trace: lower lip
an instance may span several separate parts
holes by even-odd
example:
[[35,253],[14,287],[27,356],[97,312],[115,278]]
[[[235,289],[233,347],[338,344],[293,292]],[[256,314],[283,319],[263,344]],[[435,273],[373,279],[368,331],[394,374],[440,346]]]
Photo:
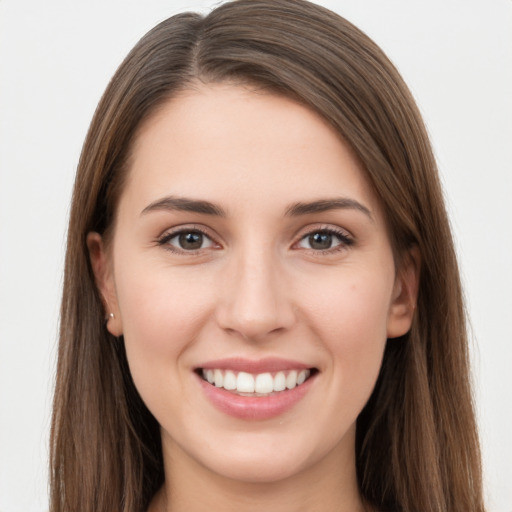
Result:
[[306,395],[317,375],[313,375],[302,384],[292,389],[265,396],[255,397],[238,395],[222,388],[218,388],[197,376],[204,392],[213,405],[222,412],[234,417],[245,420],[264,420],[276,417],[286,412],[294,406]]

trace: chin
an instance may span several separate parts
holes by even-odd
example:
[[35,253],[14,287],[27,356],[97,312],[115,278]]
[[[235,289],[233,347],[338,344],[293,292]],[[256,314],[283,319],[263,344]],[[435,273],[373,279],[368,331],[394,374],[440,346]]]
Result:
[[250,484],[267,484],[281,482],[289,478],[311,471],[331,454],[337,453],[339,447],[334,443],[321,439],[314,440],[311,435],[297,435],[297,431],[293,432],[286,429],[278,433],[274,431],[260,432],[233,432],[212,436],[216,441],[215,445],[211,445],[211,439],[205,440],[204,444],[200,443],[196,444],[193,451],[187,454],[200,465],[211,473],[232,480]]
[[262,456],[257,454],[240,457],[226,458],[222,461],[216,460],[209,469],[218,475],[228,479],[250,484],[268,484],[280,482],[303,472],[308,465],[306,460],[297,460],[296,456],[286,458],[281,452],[278,458],[268,455]]

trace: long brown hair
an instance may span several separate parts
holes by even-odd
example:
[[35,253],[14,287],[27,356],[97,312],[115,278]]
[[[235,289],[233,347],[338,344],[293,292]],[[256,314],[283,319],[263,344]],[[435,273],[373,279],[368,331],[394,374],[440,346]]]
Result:
[[376,44],[347,21],[328,10],[302,0],[240,0],[222,5],[205,17],[191,13],[180,14],[161,23],[142,38],[115,73],[94,115],[78,166],[69,226],[61,316],[60,340],[51,439],[51,512],[138,512],[144,509],[164,479],[159,426],[139,397],[129,374],[122,339],[114,339],[104,327],[104,312],[89,261],[85,235],[93,230],[109,237],[128,168],[131,144],[141,123],[172,96],[196,82],[250,82],[303,103],[325,118],[351,146],[363,163],[387,216],[396,255],[415,245],[421,256],[421,273],[417,309],[410,333],[401,338],[388,341],[378,382],[357,423],[356,462],[361,495],[379,510],[422,512],[482,512],[481,467],[470,385],[465,313],[456,259],[435,163],[425,128],[413,99],[401,77]]

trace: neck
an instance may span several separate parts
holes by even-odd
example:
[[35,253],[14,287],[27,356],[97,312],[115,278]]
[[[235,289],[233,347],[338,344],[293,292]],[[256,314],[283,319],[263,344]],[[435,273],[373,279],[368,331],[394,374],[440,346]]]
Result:
[[355,452],[353,447],[348,454],[336,448],[315,464],[292,476],[275,481],[266,482],[248,482],[231,479],[212,472],[189,457],[183,456],[178,446],[166,447],[164,442],[164,457],[166,478],[165,483],[153,500],[148,512],[200,512],[206,510],[215,510],[219,512],[256,512],[268,510],[274,512],[307,512],[314,510],[325,512],[365,512],[365,507],[359,494],[356,475],[355,460]]

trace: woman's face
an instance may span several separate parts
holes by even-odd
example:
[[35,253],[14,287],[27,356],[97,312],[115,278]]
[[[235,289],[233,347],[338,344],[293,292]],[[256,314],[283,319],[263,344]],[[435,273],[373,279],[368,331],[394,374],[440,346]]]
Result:
[[206,472],[246,481],[268,482],[344,462],[354,467],[355,420],[372,392],[380,368],[386,339],[404,334],[410,327],[413,272],[396,275],[391,245],[382,210],[357,159],[340,137],[314,112],[288,99],[236,85],[201,86],[168,102],[141,129],[135,143],[128,180],[120,200],[112,244],[107,252],[96,234],[88,236],[93,265],[109,310],[116,314],[107,325],[112,334],[123,335],[132,376],[139,393],[161,426],[164,451],[173,464],[199,467]]

